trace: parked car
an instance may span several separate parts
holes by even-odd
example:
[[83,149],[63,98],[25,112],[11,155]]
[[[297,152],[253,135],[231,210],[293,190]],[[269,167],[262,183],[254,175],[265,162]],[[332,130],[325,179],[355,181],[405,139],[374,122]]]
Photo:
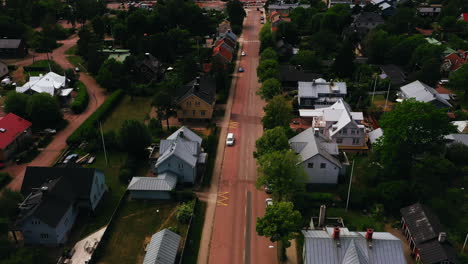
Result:
[[242,51],[241,56],[246,56],[246,55],[245,51]]
[[80,72],[80,71],[79,67],[75,67],[74,71],[75,69],[75,72]]
[[70,154],[72,155],[68,155],[64,160],[63,163],[66,164],[70,163],[71,161],[77,158],[78,158],[78,154]]
[[241,67],[239,67],[238,71],[240,72],[244,72],[244,69]]
[[273,199],[271,198],[266,198],[265,203],[266,201],[266,207],[274,205],[273,204]]
[[267,194],[271,194],[273,191],[271,187],[271,185],[267,184],[265,184],[264,189]]
[[228,133],[226,140],[226,144],[227,146],[231,146],[234,145],[235,137],[234,139],[234,134],[232,133]]
[[262,19],[261,24],[264,24],[264,21]]
[[56,130],[55,129],[47,128],[43,130],[45,133],[52,134],[56,134]]

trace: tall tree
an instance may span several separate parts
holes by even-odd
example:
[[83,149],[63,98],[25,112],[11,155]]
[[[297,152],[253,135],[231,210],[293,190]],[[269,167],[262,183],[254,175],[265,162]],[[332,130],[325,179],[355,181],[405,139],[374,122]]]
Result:
[[292,115],[292,107],[289,101],[288,101],[282,96],[278,95],[278,96],[273,97],[270,101],[264,108],[265,115],[262,119],[263,127],[266,129],[271,129],[278,126],[288,128],[293,116]]
[[278,61],[270,59],[266,60],[262,60],[257,68],[257,74],[260,81],[263,81],[269,78],[272,78],[272,71],[276,73],[277,74],[279,74],[278,68],[279,66]]
[[382,117],[379,123],[384,132],[384,136],[376,146],[377,153],[384,168],[389,177],[403,178],[407,176],[413,166],[416,159],[426,153],[439,152],[439,147],[443,145],[443,140],[444,136],[455,131],[455,127],[450,124],[447,114],[444,110],[438,109],[432,104],[420,102],[410,99],[398,104],[393,111],[385,113]]
[[338,75],[336,76],[344,78],[348,78],[352,77],[354,70],[354,60],[355,58],[354,47],[350,41],[346,41],[342,47],[335,60],[333,66],[333,71]]
[[232,24],[237,26],[241,26],[243,22],[243,20],[246,15],[243,5],[239,0],[230,0],[226,5],[226,11],[228,15],[229,19]]
[[27,106],[29,98],[29,96],[25,94],[21,93],[17,93],[14,91],[12,91],[7,94],[5,101],[5,112],[9,113],[13,113],[21,117],[26,118],[27,118]]
[[464,101],[468,100],[468,64],[464,64],[461,68],[454,72],[450,74],[449,81],[449,87],[456,90],[461,91],[464,93]]
[[280,81],[274,78],[270,78],[270,79],[265,80],[257,93],[264,99],[269,100],[275,96],[280,95],[282,92],[282,87]]
[[267,48],[261,52],[260,57],[261,60],[273,60],[277,61],[278,59],[278,55],[276,51],[273,48],[269,47]]
[[283,246],[287,248],[290,244],[289,240],[293,239],[295,238],[295,234],[301,230],[301,224],[302,218],[300,212],[296,210],[294,210],[294,206],[292,202],[277,202],[272,205],[267,207],[266,210],[265,217],[257,218],[256,229],[257,233],[262,236],[269,237],[272,242],[281,241]]
[[321,60],[319,56],[317,56],[316,52],[309,50],[300,50],[299,52],[292,57],[290,62],[295,65],[299,65],[304,68],[304,69],[309,70],[316,72],[320,71],[321,67],[322,67]]
[[281,151],[289,149],[289,145],[286,130],[284,127],[274,127],[276,128],[266,130],[260,138],[256,142],[256,151],[253,153],[255,158],[259,159],[262,155],[276,151]]
[[60,110],[60,107],[56,99],[48,94],[44,93],[36,93],[29,98],[27,108],[27,112],[30,119],[34,127],[41,128],[56,127],[62,119],[62,114]]
[[119,136],[121,147],[129,153],[134,154],[138,154],[142,153],[145,148],[148,147],[151,142],[151,136],[148,128],[142,123],[136,120],[125,120],[122,125],[119,131]]
[[258,160],[259,168],[258,168],[260,175],[257,179],[256,185],[259,189],[260,187],[266,185],[270,186],[273,191],[274,196],[281,200],[290,198],[294,193],[303,189],[305,180],[305,173],[303,167],[297,165],[300,161],[298,156],[292,150],[284,150],[282,151],[277,151],[263,154]]

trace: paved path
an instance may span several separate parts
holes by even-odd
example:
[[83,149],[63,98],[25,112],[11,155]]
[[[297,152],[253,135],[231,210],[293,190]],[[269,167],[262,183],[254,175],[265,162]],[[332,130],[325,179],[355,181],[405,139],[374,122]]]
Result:
[[[90,98],[89,106],[81,115],[67,114],[63,117],[69,121],[69,125],[63,130],[57,133],[53,140],[32,162],[20,165],[12,164],[1,170],[8,172],[13,178],[8,187],[14,190],[20,190],[23,179],[25,170],[27,166],[51,166],[55,161],[63,150],[67,147],[66,140],[104,101],[106,97],[104,91],[88,73],[80,73],[80,80],[86,85]],[[52,52],[49,56],[64,69],[74,68],[73,67],[66,58],[65,51],[75,45],[78,39],[78,35],[72,35],[69,39],[62,41],[63,45]],[[11,63],[20,67],[32,64],[33,60],[32,56],[30,56],[23,60]],[[47,59],[47,54],[37,54],[34,60],[40,60]],[[22,73],[22,67],[18,72]]]
[[[260,13],[254,8],[250,8],[244,24],[244,30],[240,39],[241,49],[245,51],[248,56],[240,57],[239,65],[245,69],[244,73],[237,74],[235,84],[231,92],[226,109],[226,117],[223,123],[214,174],[209,192],[205,197],[208,203],[198,263],[234,263],[276,263],[276,245],[272,243],[266,238],[258,236],[255,229],[256,218],[264,215],[266,193],[255,188],[255,181],[257,177],[256,164],[252,154],[255,149],[255,140],[262,135],[263,129],[261,123],[262,109],[265,103],[255,94],[260,85],[257,80],[256,69],[258,65],[258,53],[260,44],[258,38],[260,27]],[[236,141],[233,147],[225,147],[225,138],[228,131],[235,134]]]

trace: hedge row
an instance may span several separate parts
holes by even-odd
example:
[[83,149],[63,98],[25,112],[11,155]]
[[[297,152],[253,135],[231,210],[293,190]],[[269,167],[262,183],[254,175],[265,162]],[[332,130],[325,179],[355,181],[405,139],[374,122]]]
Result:
[[74,145],[78,144],[82,141],[90,138],[97,135],[97,125],[98,121],[105,119],[106,115],[116,106],[122,97],[123,94],[121,90],[117,90],[111,94],[101,106],[92,114],[68,137],[66,141],[68,145]]
[[87,107],[89,102],[89,98],[86,87],[82,82],[78,82],[77,89],[78,87],[78,92],[76,97],[72,103],[71,106],[72,111],[76,114],[82,113],[86,108]]

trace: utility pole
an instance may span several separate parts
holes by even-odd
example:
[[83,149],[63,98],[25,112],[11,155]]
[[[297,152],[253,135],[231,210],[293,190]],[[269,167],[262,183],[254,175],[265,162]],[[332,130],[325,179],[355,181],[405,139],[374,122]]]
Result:
[[383,110],[385,113],[386,109],[388,100],[390,88],[391,86],[391,81],[388,86],[388,89],[386,98],[385,105]]
[[102,126],[100,121],[99,123],[101,136],[103,148],[104,153],[106,162],[106,166],[108,166],[108,160],[106,151],[104,138],[103,135]]
[[372,99],[371,103],[373,103],[375,94],[376,87],[377,81],[377,75],[375,78],[373,91],[372,95]]
[[345,208],[346,212],[348,209],[349,201],[350,197],[351,187],[353,176],[354,164],[354,160],[353,160],[351,172],[349,185],[347,199],[346,206],[346,210]]
[[463,253],[466,245],[467,243],[468,238],[468,234],[467,232],[463,246],[460,253]]

